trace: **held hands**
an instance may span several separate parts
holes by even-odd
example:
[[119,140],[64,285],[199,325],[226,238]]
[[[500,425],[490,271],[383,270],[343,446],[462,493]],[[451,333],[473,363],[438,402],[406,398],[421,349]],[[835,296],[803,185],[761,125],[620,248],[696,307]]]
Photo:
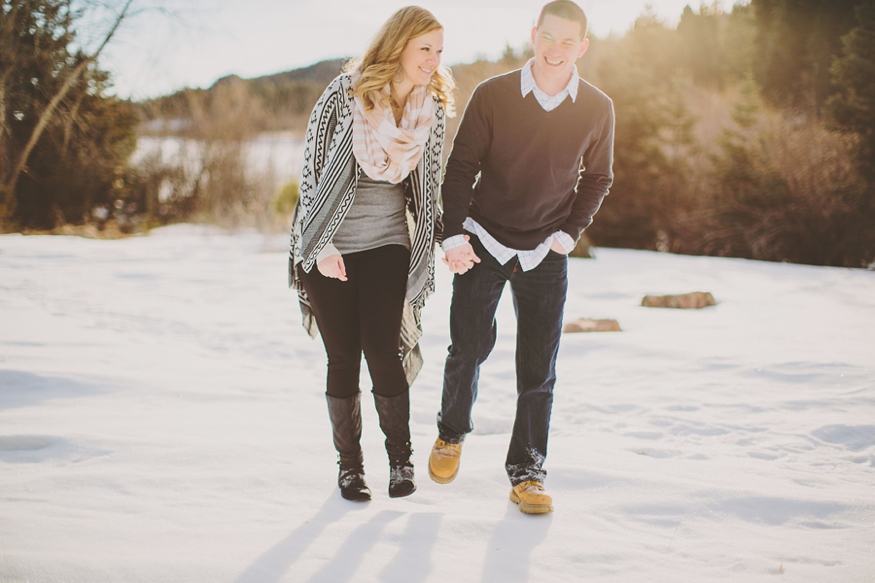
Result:
[[337,254],[333,254],[317,262],[317,268],[322,275],[326,277],[338,279],[341,281],[347,281],[345,266],[341,255]]
[[450,268],[451,272],[461,275],[471,269],[475,263],[479,263],[480,259],[474,252],[473,248],[468,242],[471,238],[465,234],[465,244],[448,250],[442,260]]

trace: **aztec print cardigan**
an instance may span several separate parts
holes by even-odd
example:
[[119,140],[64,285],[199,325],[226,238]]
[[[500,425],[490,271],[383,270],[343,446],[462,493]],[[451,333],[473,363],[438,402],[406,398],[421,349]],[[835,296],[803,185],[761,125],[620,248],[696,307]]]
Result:
[[[299,197],[292,221],[289,266],[289,286],[297,290],[304,327],[313,338],[318,330],[309,301],[298,276],[298,270],[309,271],[314,268],[319,253],[330,242],[353,203],[361,169],[354,157],[352,147],[354,101],[350,74],[340,74],[326,89],[315,106],[307,127],[302,178]],[[420,312],[429,294],[434,291],[435,243],[440,241],[442,234],[441,212],[438,206],[442,150],[445,133],[445,110],[439,102],[434,121],[421,158],[404,183],[411,239],[411,251],[405,304],[403,310],[400,345],[407,382],[411,385],[422,365],[422,358],[417,342],[422,335]]]

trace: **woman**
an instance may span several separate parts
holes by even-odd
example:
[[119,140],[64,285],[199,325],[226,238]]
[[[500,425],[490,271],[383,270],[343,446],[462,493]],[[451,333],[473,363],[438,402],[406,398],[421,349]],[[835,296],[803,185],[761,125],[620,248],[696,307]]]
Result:
[[363,475],[359,374],[362,351],[366,358],[390,466],[389,496],[398,498],[415,492],[409,425],[409,387],[423,362],[417,345],[421,332],[419,313],[427,296],[433,290],[434,250],[441,231],[438,195],[446,114],[451,112],[453,82],[448,70],[440,65],[444,29],[431,13],[419,7],[401,8],[384,24],[360,60],[353,63],[329,85],[314,108],[307,128],[302,185],[291,233],[290,284],[298,290],[305,328],[313,335],[319,330],[328,355],[327,402],[339,464],[338,486],[344,499],[366,501],[372,496]]

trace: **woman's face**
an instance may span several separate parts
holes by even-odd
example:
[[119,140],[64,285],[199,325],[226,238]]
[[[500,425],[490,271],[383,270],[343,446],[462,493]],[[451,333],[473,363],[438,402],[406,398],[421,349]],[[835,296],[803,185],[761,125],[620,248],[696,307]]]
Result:
[[401,83],[411,83],[415,85],[428,85],[432,76],[441,62],[441,54],[443,50],[443,29],[437,29],[409,40],[403,50],[399,61],[405,73],[405,80]]

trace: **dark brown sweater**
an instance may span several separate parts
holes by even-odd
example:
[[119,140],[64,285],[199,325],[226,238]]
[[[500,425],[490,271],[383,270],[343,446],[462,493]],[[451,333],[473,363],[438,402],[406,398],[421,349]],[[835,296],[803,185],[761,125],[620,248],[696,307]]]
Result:
[[462,223],[469,215],[503,245],[518,250],[534,249],[555,231],[562,230],[576,240],[590,223],[612,183],[614,115],[611,99],[581,79],[576,102],[568,98],[550,113],[543,110],[532,91],[523,99],[520,88],[521,74],[518,70],[485,81],[478,86],[468,104],[454,142],[442,188],[444,239],[463,233]]

